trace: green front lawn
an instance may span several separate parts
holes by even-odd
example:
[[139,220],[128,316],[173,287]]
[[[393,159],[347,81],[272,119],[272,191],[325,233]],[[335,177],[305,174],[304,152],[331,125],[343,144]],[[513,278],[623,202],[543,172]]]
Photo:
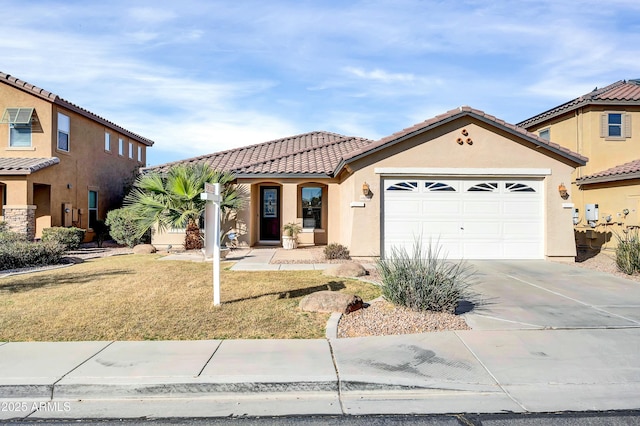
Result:
[[322,338],[329,314],[301,312],[298,308],[299,299],[312,292],[329,289],[356,294],[369,301],[381,294],[377,287],[357,280],[324,277],[319,271],[303,271],[233,272],[225,269],[232,263],[223,263],[221,274],[221,306],[212,306],[212,264],[176,261],[160,261],[158,255],[125,255],[92,260],[66,268],[0,279],[0,341],[72,341],[95,340],[170,340],[268,338]]

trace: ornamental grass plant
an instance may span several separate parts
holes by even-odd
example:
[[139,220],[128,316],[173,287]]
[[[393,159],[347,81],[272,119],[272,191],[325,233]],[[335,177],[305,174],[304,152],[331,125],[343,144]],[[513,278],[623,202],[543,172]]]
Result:
[[626,229],[623,236],[616,234],[618,242],[615,253],[616,255],[615,259],[616,265],[620,271],[628,275],[632,275],[640,270],[640,237],[638,229]]
[[459,301],[471,296],[469,290],[475,273],[471,266],[463,260],[455,261],[449,261],[442,253],[442,248],[439,244],[431,242],[424,248],[420,240],[416,240],[411,253],[404,248],[392,247],[387,257],[377,262],[377,269],[381,277],[383,294],[386,299],[394,304],[404,306],[417,311],[429,311],[454,313]]

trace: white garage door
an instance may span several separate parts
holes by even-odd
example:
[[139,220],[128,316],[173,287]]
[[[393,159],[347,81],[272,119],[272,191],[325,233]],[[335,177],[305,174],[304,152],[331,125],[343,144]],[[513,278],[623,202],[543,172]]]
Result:
[[435,178],[421,179],[384,179],[383,229],[384,253],[389,255],[391,246],[406,248],[410,253],[416,238],[420,238],[425,249],[430,241],[439,241],[443,254],[452,259],[539,259],[543,257],[543,210],[542,181],[533,179],[439,179]]

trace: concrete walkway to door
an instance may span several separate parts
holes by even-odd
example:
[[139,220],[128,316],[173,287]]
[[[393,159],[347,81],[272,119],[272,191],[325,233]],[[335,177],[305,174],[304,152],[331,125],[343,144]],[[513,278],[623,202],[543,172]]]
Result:
[[640,283],[616,277],[608,274],[580,268],[574,265],[557,263],[546,261],[471,261],[477,272],[477,283],[473,288],[478,294],[479,303],[466,308],[474,308],[464,315],[467,322],[473,330],[612,328],[640,327]]

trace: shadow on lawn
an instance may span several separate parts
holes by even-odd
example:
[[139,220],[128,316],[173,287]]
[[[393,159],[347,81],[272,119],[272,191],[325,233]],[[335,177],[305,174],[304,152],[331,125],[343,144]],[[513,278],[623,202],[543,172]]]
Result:
[[225,301],[224,304],[256,299],[267,296],[278,295],[277,299],[284,299],[301,297],[316,292],[325,290],[336,291],[347,288],[346,287],[343,281],[332,281],[322,285],[280,292],[276,292],[266,293],[254,296]]
[[22,279],[17,282],[4,285],[0,280],[0,294],[5,293],[20,293],[47,287],[53,287],[71,284],[81,284],[91,282],[102,278],[115,277],[120,277],[126,274],[134,274],[133,270],[113,270],[108,272],[96,273],[71,273],[55,275],[31,277]]

